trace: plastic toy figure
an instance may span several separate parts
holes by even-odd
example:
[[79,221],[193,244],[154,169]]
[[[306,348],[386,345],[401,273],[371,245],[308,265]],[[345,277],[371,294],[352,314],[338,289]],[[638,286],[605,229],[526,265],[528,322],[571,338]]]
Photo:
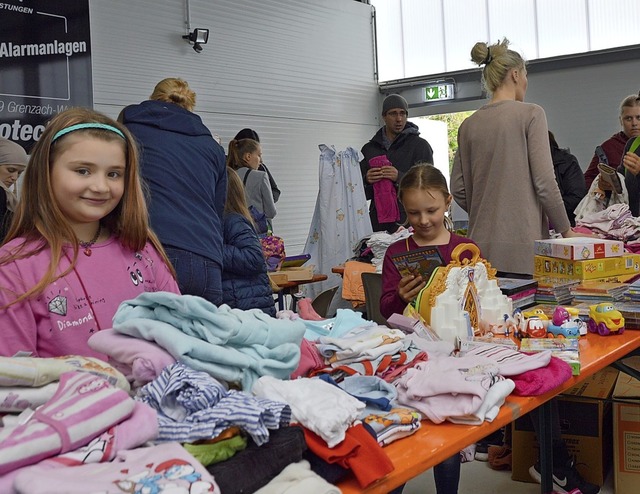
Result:
[[547,325],[547,337],[554,337],[577,338],[580,336],[580,326],[571,316],[567,308],[558,305],[554,310],[551,321]]
[[531,317],[525,321],[525,328],[522,336],[533,338],[546,338],[547,332],[543,320],[537,317]]
[[614,333],[622,334],[624,331],[624,319],[620,311],[616,310],[614,306],[611,303],[606,302],[593,305],[591,305],[589,309],[588,332],[597,333],[604,336]]

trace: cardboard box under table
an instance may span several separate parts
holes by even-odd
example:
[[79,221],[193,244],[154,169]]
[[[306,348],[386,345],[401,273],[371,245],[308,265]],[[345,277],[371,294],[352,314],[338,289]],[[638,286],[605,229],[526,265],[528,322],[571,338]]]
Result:
[[614,403],[613,410],[614,485],[616,494],[637,494],[640,490],[640,382],[627,374],[620,372],[613,394]]
[[[610,367],[606,367],[601,371],[591,376],[558,397],[558,405],[562,435],[570,455],[574,460],[579,473],[588,481],[601,486],[604,482],[611,463],[612,453],[612,443],[611,404],[607,400],[610,396],[616,382],[618,371]],[[523,416],[512,423],[512,479],[527,482],[534,482],[529,473],[529,468],[537,462],[539,450],[530,416]]]

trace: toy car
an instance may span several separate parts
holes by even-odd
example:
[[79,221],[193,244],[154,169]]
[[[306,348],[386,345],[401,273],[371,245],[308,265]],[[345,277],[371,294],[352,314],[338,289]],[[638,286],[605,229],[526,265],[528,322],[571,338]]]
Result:
[[554,337],[577,338],[580,336],[580,325],[574,320],[570,320],[557,325],[550,321],[546,328],[548,337]]
[[588,332],[597,333],[604,336],[614,332],[621,334],[624,332],[624,319],[620,311],[616,310],[612,304],[607,302],[591,305],[589,309]]
[[531,317],[525,321],[525,328],[521,336],[533,338],[545,338],[547,334],[547,330],[545,327],[543,320],[537,317]]
[[576,338],[580,336],[580,325],[573,318],[567,307],[557,306],[554,310],[551,320],[547,325],[547,337],[555,337]]

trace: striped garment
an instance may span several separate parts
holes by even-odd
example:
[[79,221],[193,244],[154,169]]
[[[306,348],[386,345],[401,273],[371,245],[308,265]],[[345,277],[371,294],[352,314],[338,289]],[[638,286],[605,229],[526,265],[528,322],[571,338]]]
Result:
[[126,419],[132,414],[135,403],[127,393],[110,385],[105,379],[90,374],[79,372],[69,372],[61,375],[58,389],[53,397],[44,405],[35,411],[25,424],[0,430],[0,476],[17,468],[36,463],[49,457],[74,450],[85,445],[112,426]]
[[259,446],[269,441],[269,429],[277,429],[281,426],[290,424],[291,410],[287,404],[256,397],[243,392],[232,390],[227,391],[223,385],[214,378],[204,372],[194,370],[180,363],[176,363],[165,368],[159,377],[140,389],[136,398],[152,407],[158,412],[159,429],[158,441],[192,442],[201,439],[214,438],[229,427],[236,426],[247,432]]

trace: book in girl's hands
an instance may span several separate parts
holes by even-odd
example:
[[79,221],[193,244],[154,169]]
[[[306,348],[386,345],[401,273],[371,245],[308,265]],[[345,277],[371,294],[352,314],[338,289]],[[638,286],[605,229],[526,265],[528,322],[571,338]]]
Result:
[[415,250],[394,254],[390,256],[402,277],[410,275],[421,276],[424,281],[428,282],[431,276],[437,267],[445,265],[443,260],[436,246],[426,246]]

